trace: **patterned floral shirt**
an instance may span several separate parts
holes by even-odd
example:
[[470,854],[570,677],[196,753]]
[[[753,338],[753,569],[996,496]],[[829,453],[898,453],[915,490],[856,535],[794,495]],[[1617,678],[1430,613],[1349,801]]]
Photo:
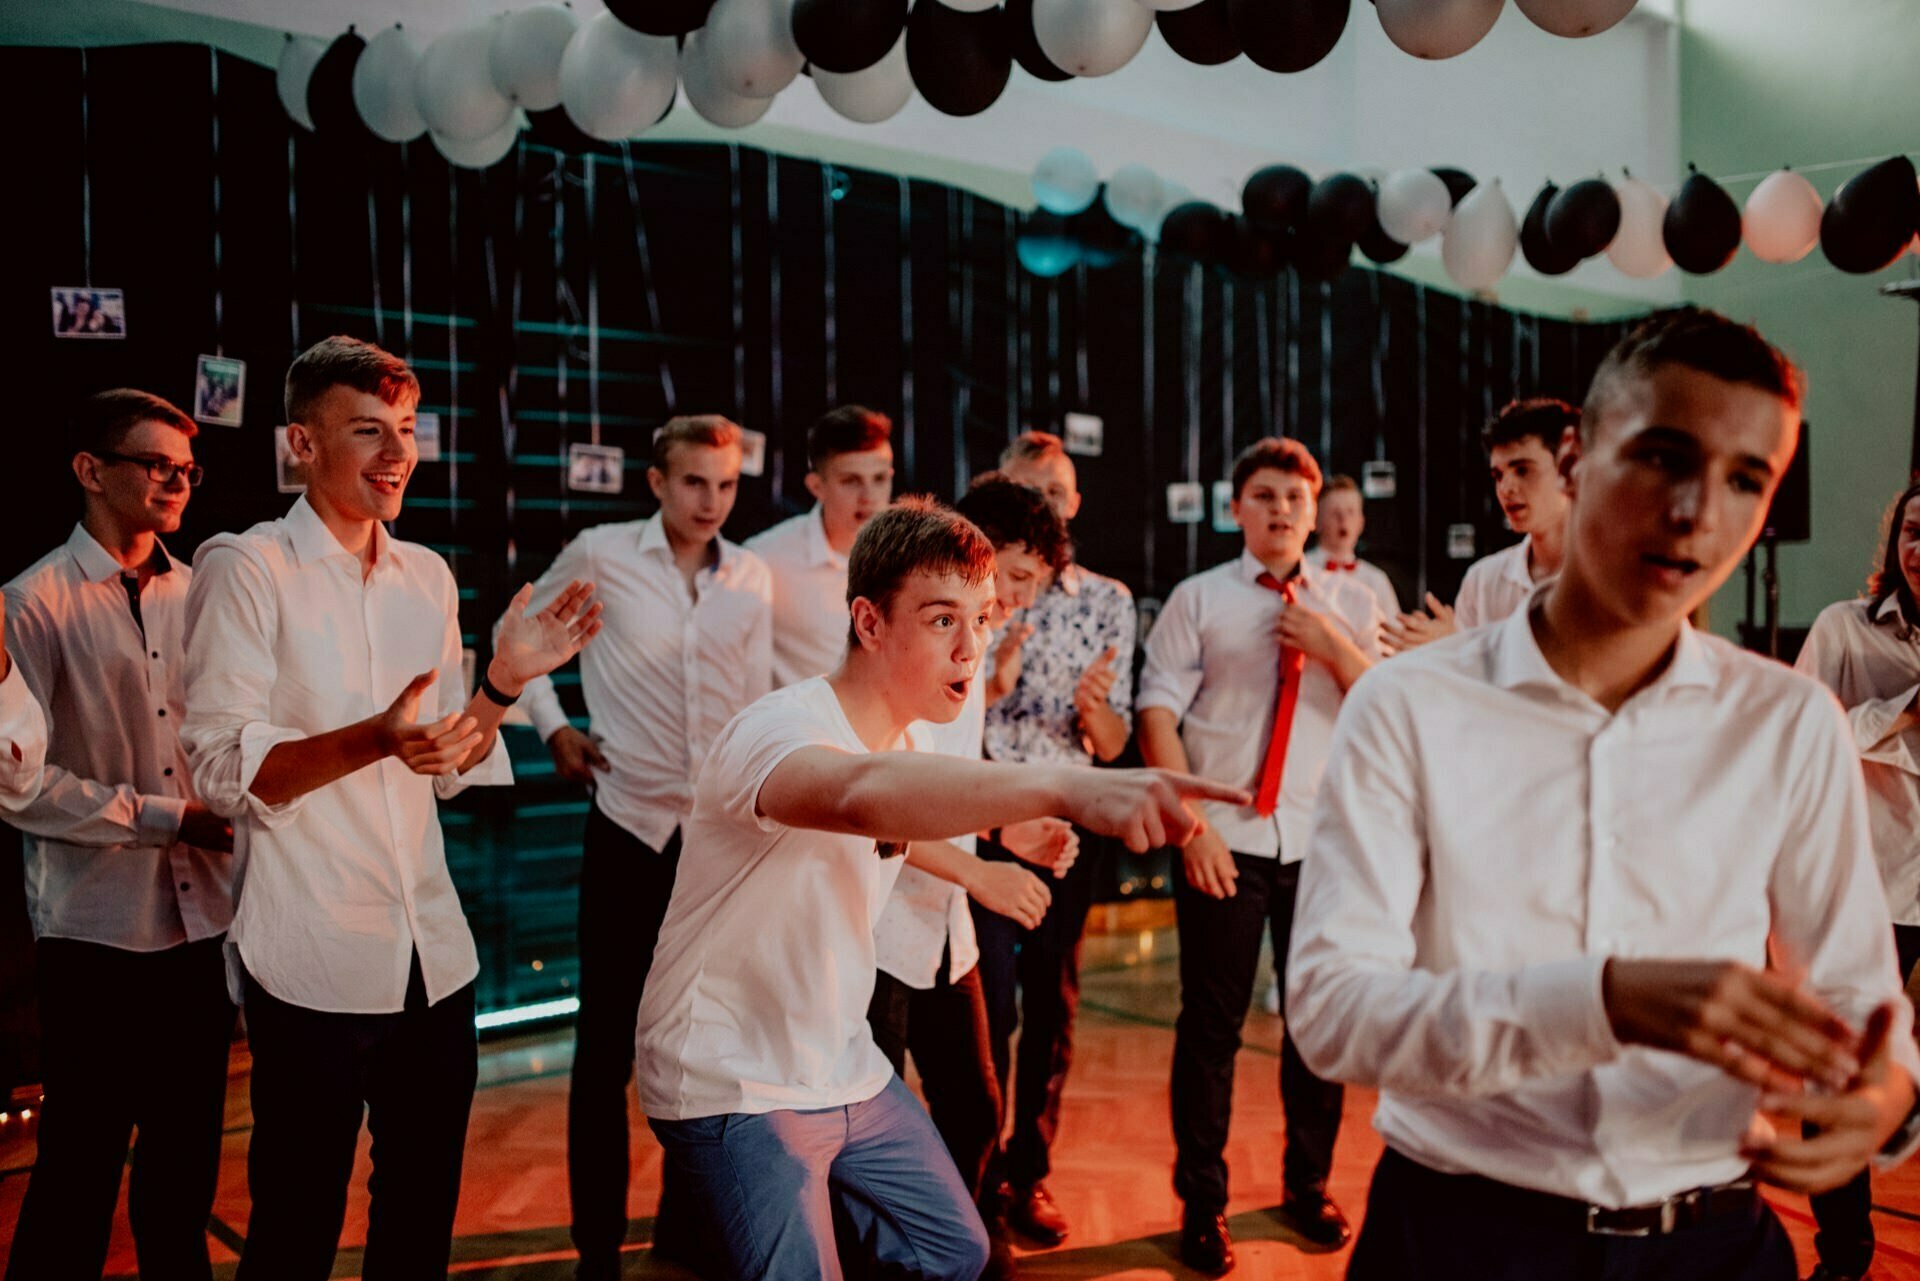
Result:
[[1093,759],[1074,705],[1074,692],[1084,672],[1108,646],[1116,651],[1111,668],[1119,675],[1109,695],[1109,703],[1131,729],[1133,660],[1137,633],[1133,597],[1125,584],[1073,565],[1022,616],[1035,629],[1024,645],[1020,679],[1008,695],[986,710],[985,742],[988,758],[1000,761],[1087,764]]

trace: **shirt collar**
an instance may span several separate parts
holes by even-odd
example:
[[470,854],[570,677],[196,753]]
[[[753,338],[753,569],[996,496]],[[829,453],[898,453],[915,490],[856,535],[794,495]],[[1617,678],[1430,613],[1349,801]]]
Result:
[[[1504,688],[1541,687],[1579,693],[1554,670],[1541,652],[1530,617],[1542,594],[1551,588],[1550,581],[1539,584],[1519,609],[1492,627],[1496,632],[1490,654],[1490,675],[1494,684]],[[1674,655],[1664,671],[1640,694],[1661,693],[1684,687],[1712,687],[1717,675],[1717,661],[1688,622],[1682,621]]]
[[1890,620],[1904,623],[1904,616],[1901,611],[1898,593],[1890,593],[1887,597],[1873,613],[1873,617],[1876,622],[1886,622]]
[[[103,582],[128,572],[111,553],[104,548],[83,525],[77,523],[66,544],[69,554],[73,557],[85,580],[91,583]],[[156,539],[154,554],[153,569],[156,574],[172,572],[173,560],[162,544]]]
[[[290,538],[296,555],[303,564],[315,563],[336,556],[359,559],[342,544],[319,516],[303,493],[294,503],[286,518]],[[382,523],[375,521],[373,539],[374,570],[379,573],[391,559],[391,538]]]
[[823,508],[817,503],[810,513],[806,526],[808,555],[810,564],[846,567],[848,556],[833,549],[828,540],[825,529]]
[[[641,554],[657,553],[671,561],[673,554],[660,514],[656,513],[642,521],[638,539],[638,549]],[[731,546],[724,537],[716,535],[715,542],[717,553],[710,566],[705,567],[717,571],[726,565],[732,553]]]
[[[1260,577],[1269,572],[1263,563],[1244,548],[1236,562],[1236,571],[1243,580],[1250,584],[1257,584]],[[1296,576],[1302,589],[1312,590],[1316,583],[1319,571],[1303,556],[1298,565]]]
[[1505,576],[1511,581],[1530,589],[1535,585],[1531,573],[1531,536],[1527,534],[1517,546],[1517,550],[1505,567]]
[[1070,562],[1057,576],[1053,585],[1069,597],[1076,597],[1080,594],[1085,572],[1076,564]]

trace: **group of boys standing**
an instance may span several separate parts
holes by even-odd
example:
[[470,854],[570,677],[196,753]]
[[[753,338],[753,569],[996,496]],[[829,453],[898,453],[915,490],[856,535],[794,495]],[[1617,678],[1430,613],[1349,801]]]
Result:
[[[1821,1193],[1920,1144],[1913,1085],[1920,1072],[1874,859],[1861,757],[1910,774],[1917,662],[1848,727],[1820,687],[1691,630],[1685,621],[1751,545],[1798,434],[1798,373],[1755,333],[1705,312],[1680,312],[1639,328],[1601,366],[1583,409],[1523,401],[1488,428],[1495,491],[1522,543],[1473,567],[1456,605],[1407,614],[1355,556],[1360,496],[1291,440],[1260,440],[1234,462],[1241,556],[1178,585],[1152,631],[1132,697],[1133,607],[1124,587],[1074,565],[1066,530],[1080,499],[1058,439],[1028,432],[950,508],[891,497],[889,423],[857,406],[831,412],[809,435],[811,510],[738,547],[721,536],[740,477],[739,428],[717,416],[672,419],[653,444],[655,517],[586,531],[507,610],[477,692],[464,697],[452,576],[434,554],[386,535],[412,469],[413,375],[377,347],[333,338],[288,374],[289,442],[311,481],[287,518],[206,543],[193,578],[160,547],[197,479],[190,421],[158,399],[121,391],[90,400],[75,465],[88,508],[72,539],[7,589],[11,648],[52,724],[42,795],[22,808],[47,1031],[48,1112],[8,1276],[97,1275],[129,1129],[140,1127],[132,1216],[144,1272],[202,1276],[233,998],[244,1002],[254,1054],[247,1277],[321,1278],[331,1266],[363,1107],[376,1141],[367,1277],[444,1275],[474,1071],[472,942],[450,884],[433,803],[468,783],[508,781],[497,724],[523,693],[562,774],[594,785],[582,870],[580,1018],[567,1130],[579,1276],[616,1276],[627,1227],[627,1081],[666,1151],[660,1245],[716,1277],[838,1277],[843,1257],[939,1279],[1012,1272],[999,1224],[1051,1245],[1069,1232],[1045,1185],[1067,1069],[1091,876],[1083,839],[1180,848],[1181,999],[1171,1088],[1183,1259],[1213,1276],[1232,1268],[1225,1156],[1234,1066],[1265,934],[1284,988],[1285,1215],[1306,1240],[1337,1247],[1351,1231],[1326,1189],[1346,1081],[1379,1087],[1382,1158],[1350,1276],[1787,1278],[1793,1255],[1753,1180]],[[570,724],[545,676],[579,652],[591,732]],[[1098,769],[1137,733],[1147,769]],[[1920,624],[1910,585],[1877,606]],[[1912,786],[1891,779],[1875,804],[1913,804]],[[928,1107],[900,1083],[912,1054]]]

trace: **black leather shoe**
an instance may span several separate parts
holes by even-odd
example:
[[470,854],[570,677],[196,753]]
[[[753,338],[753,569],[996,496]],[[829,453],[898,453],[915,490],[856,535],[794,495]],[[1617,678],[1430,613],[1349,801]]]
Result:
[[1184,1213],[1180,1241],[1180,1258],[1186,1266],[1209,1277],[1220,1277],[1231,1271],[1235,1263],[1231,1237],[1224,1214],[1189,1209]]
[[1037,1183],[1025,1188],[1014,1188],[1007,1209],[1007,1221],[1018,1231],[1043,1246],[1050,1248],[1062,1244],[1068,1236],[1069,1224],[1051,1197],[1044,1183]]
[[1351,1227],[1337,1205],[1322,1192],[1290,1194],[1279,1207],[1280,1216],[1301,1236],[1311,1243],[1329,1249],[1338,1249],[1351,1239]]
[[1864,1268],[1857,1272],[1836,1270],[1821,1262],[1808,1277],[1806,1281],[1867,1281],[1870,1275],[1869,1271]]

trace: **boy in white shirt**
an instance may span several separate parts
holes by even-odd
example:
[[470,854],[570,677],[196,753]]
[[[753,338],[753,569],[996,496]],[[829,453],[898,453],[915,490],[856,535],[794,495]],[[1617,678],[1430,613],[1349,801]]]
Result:
[[[1180,1256],[1191,1268],[1214,1277],[1233,1267],[1224,1151],[1230,1120],[1235,1058],[1251,997],[1263,934],[1271,934],[1281,985],[1310,815],[1344,692],[1381,656],[1377,639],[1381,618],[1374,596],[1350,576],[1313,570],[1303,559],[1322,476],[1311,454],[1296,440],[1266,438],[1244,449],[1233,465],[1233,513],[1243,532],[1243,554],[1177,585],[1148,637],[1137,707],[1142,755],[1152,765],[1195,772],[1251,791],[1253,806],[1209,805],[1206,828],[1184,850],[1184,878],[1174,885],[1180,942],[1181,994],[1171,1085],[1176,1191],[1184,1203]],[[1349,1225],[1325,1191],[1344,1100],[1340,1085],[1317,1078],[1299,1058],[1289,1017],[1280,1045],[1280,1087],[1286,1118],[1283,1214],[1313,1244],[1335,1248],[1349,1237]]]
[[886,416],[859,405],[845,405],[825,413],[808,431],[806,487],[817,505],[748,539],[745,546],[766,560],[774,579],[774,687],[783,687],[834,669],[845,652],[847,623],[845,590],[848,552],[862,525],[890,501],[895,462],[890,442],[892,423]]
[[925,500],[904,500],[863,527],[849,555],[850,652],[834,673],[779,690],[740,714],[721,735],[699,777],[683,858],[643,1001],[637,1045],[641,1102],[666,1151],[667,1177],[686,1189],[704,1262],[715,1278],[837,1278],[836,1217],[880,1264],[916,1276],[973,1281],[987,1262],[987,1234],[936,1131],[875,1044],[866,1016],[875,984],[874,925],[912,842],[936,841],[1052,814],[1125,839],[1134,850],[1187,839],[1197,822],[1186,802],[1192,797],[1240,798],[1236,790],[1165,772],[1001,765],[926,754],[915,721],[951,722],[966,704],[987,641],[994,596],[994,550],[974,526]]
[[1876,1155],[1905,1156],[1919,1066],[1872,853],[1858,759],[1839,708],[1818,684],[1689,627],[1686,619],[1746,554],[1792,456],[1799,423],[1798,371],[1755,332],[1713,313],[1683,309],[1644,321],[1604,359],[1561,465],[1571,503],[1562,571],[1512,617],[1383,665],[1353,689],[1339,722],[1303,882],[1287,995],[1303,1057],[1320,1073],[1381,1089],[1375,1127],[1386,1141],[1348,1276],[1358,1281],[1414,1276],[1499,1281],[1555,1276],[1791,1281],[1793,1249],[1754,1181],[1811,1193],[1845,1183]]
[[530,584],[515,597],[475,695],[464,696],[456,582],[439,555],[388,534],[417,461],[413,432],[419,385],[406,363],[367,342],[335,336],[296,359],[287,375],[288,444],[309,482],[287,517],[202,544],[186,609],[187,701],[183,738],[199,795],[234,821],[238,902],[228,940],[228,981],[245,1008],[251,1051],[250,1215],[241,1281],[320,1281],[332,1270],[363,1113],[377,1142],[364,1270],[368,1278],[435,1278],[446,1274],[476,1062],[473,986],[478,959],[448,868],[435,802],[473,783],[509,783],[511,775],[497,725],[527,681],[571,658],[599,627],[590,585],[574,584],[539,615],[525,613]]
[[1427,610],[1401,615],[1387,626],[1388,643],[1400,652],[1463,630],[1495,623],[1517,610],[1537,585],[1558,573],[1563,557],[1567,503],[1556,462],[1557,453],[1581,420],[1578,409],[1549,397],[1510,402],[1481,432],[1495,494],[1510,529],[1524,536],[1519,543],[1477,560],[1466,572],[1452,610],[1428,596]]
[[1347,573],[1374,595],[1384,619],[1395,619],[1401,612],[1397,593],[1390,578],[1376,565],[1359,557],[1357,547],[1366,527],[1364,498],[1357,482],[1351,476],[1335,475],[1328,480],[1319,499],[1315,546],[1306,553],[1307,565],[1324,572]]

